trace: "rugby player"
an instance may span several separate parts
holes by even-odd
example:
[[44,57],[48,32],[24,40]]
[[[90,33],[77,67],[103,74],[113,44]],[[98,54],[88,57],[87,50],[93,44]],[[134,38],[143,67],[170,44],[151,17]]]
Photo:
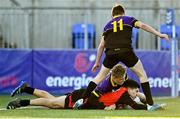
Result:
[[[117,64],[119,65],[114,66],[111,72],[106,77],[106,79],[101,82],[93,92],[93,95],[102,95],[113,90],[119,89],[124,82],[124,81],[128,79],[127,76],[125,66],[124,68],[121,64]],[[53,99],[56,103],[56,101],[64,102],[61,100],[63,100],[67,97],[66,96],[62,96],[58,98],[56,98],[52,95],[46,91],[41,90],[32,88],[27,85],[27,83],[23,82],[19,85],[19,86],[12,91],[11,95],[12,97],[17,94],[24,93],[22,92],[26,93],[31,94],[40,98],[47,98],[51,100],[53,103]],[[69,97],[75,97],[70,100],[77,100],[77,98],[80,99],[79,97],[82,97],[78,94],[82,94],[84,90],[82,88],[81,90],[75,91],[71,94],[74,95]],[[145,102],[146,99],[145,98],[141,93],[137,93],[138,97],[140,97],[141,100]],[[25,101],[21,101],[22,105],[26,105],[30,103],[29,100],[23,100]],[[38,99],[33,102],[35,102],[42,99]],[[61,106],[65,104],[63,104],[59,103]],[[43,101],[39,101],[42,103],[43,103]],[[47,104],[49,103],[44,103]],[[73,104],[75,103],[70,103]]]
[[[82,109],[114,109],[120,104],[125,104],[130,106],[135,109],[154,110],[161,108],[160,106],[152,107],[152,106],[148,108],[146,105],[142,104],[138,104],[131,99],[135,98],[137,96],[139,85],[138,83],[132,80],[126,80],[122,87],[117,90],[113,92],[106,93],[104,94],[99,97],[97,97],[94,95],[93,94],[94,98],[92,97],[88,99],[87,103],[83,103],[86,105],[82,105],[82,106],[78,108]],[[60,109],[64,108],[68,109],[72,109],[73,103],[79,99],[80,99],[82,94],[85,91],[83,89],[77,90],[76,90],[71,93],[66,94],[68,95],[59,96],[61,97],[57,97],[49,96],[52,94],[48,94],[45,98],[41,97],[43,95],[35,95],[40,97],[42,98],[40,98],[29,100],[25,100],[17,99],[13,101],[12,101],[8,104],[7,109],[13,109],[17,108],[31,105],[34,106],[43,106],[54,109]],[[112,108],[112,104],[115,107],[113,108]]]
[[[92,96],[89,97],[86,102],[82,104],[82,105],[77,108],[80,109],[108,109],[110,107],[112,109],[116,109],[118,106],[123,104],[131,106],[134,109],[138,110],[150,110],[150,108],[154,108],[153,109],[156,107],[149,106],[151,107],[148,109],[148,106],[144,104],[139,104],[132,100],[136,98],[139,91],[140,86],[139,85],[136,81],[132,80],[126,80],[121,87],[117,90],[113,92],[109,92],[102,95],[100,94],[95,95],[94,96],[92,92],[91,94]],[[157,104],[157,107],[160,108]]]
[[93,73],[99,66],[100,68],[100,61],[102,54],[105,48],[105,57],[103,63],[99,72],[95,78],[91,81],[82,96],[82,99],[85,100],[89,97],[91,93],[100,82],[106,78],[103,78],[107,75],[111,68],[117,64],[117,63],[121,62],[124,64],[134,72],[136,73],[139,78],[141,85],[143,91],[146,97],[147,102],[150,106],[154,104],[151,93],[149,82],[146,73],[140,60],[135,54],[131,45],[132,41],[131,42],[132,33],[132,29],[133,27],[140,28],[145,31],[149,32],[159,37],[164,39],[169,40],[168,35],[166,34],[162,34],[150,26],[140,21],[139,21],[133,17],[129,16],[125,16],[125,12],[124,8],[120,5],[117,5],[112,8],[112,19],[105,25],[103,35],[102,35],[100,43],[98,47],[96,60],[94,65],[92,69]]

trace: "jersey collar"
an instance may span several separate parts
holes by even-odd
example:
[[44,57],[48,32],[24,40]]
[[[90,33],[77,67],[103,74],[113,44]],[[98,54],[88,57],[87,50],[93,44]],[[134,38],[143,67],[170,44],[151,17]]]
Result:
[[118,17],[123,15],[117,15],[113,17],[113,19]]
[[118,85],[113,82],[111,77],[110,76],[110,81],[113,87],[116,87]]

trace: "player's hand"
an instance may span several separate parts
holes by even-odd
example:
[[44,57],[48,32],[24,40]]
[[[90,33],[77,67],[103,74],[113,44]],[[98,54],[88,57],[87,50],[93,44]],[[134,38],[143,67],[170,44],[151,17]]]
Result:
[[77,109],[83,104],[84,100],[82,99],[78,99],[80,100],[77,100],[73,106],[73,109]]
[[97,69],[98,67],[99,69],[100,65],[99,63],[95,63],[92,69],[92,72],[95,72]]
[[115,110],[116,109],[116,105],[114,104],[109,106],[108,106],[103,109],[105,110]]
[[169,40],[169,36],[166,34],[160,34],[160,38],[167,40]]
[[142,102],[146,102],[146,97],[143,93],[139,92],[137,93],[137,97],[139,97],[141,102],[144,103]]

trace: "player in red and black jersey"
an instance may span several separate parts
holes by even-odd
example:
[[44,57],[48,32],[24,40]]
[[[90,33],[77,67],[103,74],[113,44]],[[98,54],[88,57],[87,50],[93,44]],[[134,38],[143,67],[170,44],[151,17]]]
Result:
[[[23,82],[12,91],[11,96],[13,96],[17,94],[25,93],[33,95],[39,98],[31,100],[19,100],[13,101],[9,103],[8,108],[14,108],[18,107],[31,105],[44,106],[51,108],[69,108],[71,109],[76,101],[81,98],[81,96],[85,90],[84,89],[76,90],[63,96],[57,97],[56,97],[52,95],[46,91],[38,89],[32,88],[34,87],[29,87],[27,83],[25,82]],[[106,79],[101,82],[93,92],[91,96],[90,97],[93,101],[94,97],[96,97],[95,99],[101,95],[112,92],[114,89],[114,91],[120,88],[128,78],[127,76],[125,67],[120,64],[119,64],[115,66],[114,66],[110,73],[106,76]],[[140,98],[143,99],[143,97]],[[145,96],[144,99],[145,101]]]
[[128,105],[134,109],[139,110],[155,110],[161,108],[161,105],[148,106],[148,105],[143,104],[139,104],[134,101],[135,97],[137,97],[137,95],[139,91],[140,86],[139,85],[136,81],[132,80],[126,80],[122,86],[122,87],[117,90],[113,92],[109,92],[102,95],[94,95],[92,92],[91,95],[83,105],[79,106],[78,109],[118,109],[118,106],[121,105]]
[[140,80],[140,81],[142,88],[147,100],[148,105],[153,105],[154,103],[152,98],[148,79],[146,73],[140,60],[135,54],[131,45],[132,41],[131,42],[132,32],[132,28],[135,27],[151,33],[158,36],[158,37],[163,38],[167,40],[169,40],[168,35],[166,34],[162,34],[150,26],[140,21],[139,21],[133,17],[129,16],[125,16],[125,12],[124,8],[120,5],[117,5],[112,8],[112,19],[105,25],[103,33],[98,49],[97,54],[96,61],[91,71],[95,71],[100,65],[100,61],[102,54],[105,48],[105,56],[102,67],[97,75],[89,84],[86,90],[82,96],[84,100],[88,98],[89,97],[91,93],[100,82],[105,79],[104,77],[108,74],[111,68],[119,62],[121,62],[124,64],[134,72],[136,73]]
[[[137,95],[137,94],[139,91],[139,87],[138,83],[132,80],[126,80],[125,83],[123,83],[122,87],[117,90],[113,92],[104,93],[104,94],[98,96],[93,94],[88,99],[86,103],[85,103],[80,107],[78,108],[83,109],[106,109],[111,108],[112,110],[112,105],[114,106],[113,110],[114,109],[120,104],[125,104],[130,106],[135,109],[140,110],[138,109],[149,110],[155,110],[161,108],[160,106],[155,107],[151,107],[148,109],[146,105],[142,104],[138,104],[134,101],[133,100]],[[13,101],[12,101],[8,104],[7,109],[13,109],[17,108],[31,105],[34,106],[43,106],[54,109],[71,109],[73,108],[73,104],[79,99],[80,99],[84,91],[84,89],[76,90],[71,93],[69,93],[65,95],[59,97],[55,97],[48,93],[44,91],[43,93],[46,93],[46,96],[45,94],[40,94],[40,92],[42,93],[42,91],[38,91],[36,90],[36,96],[40,97],[40,98],[28,100],[26,98],[25,100],[17,99]],[[23,88],[27,88],[26,86]],[[39,92],[39,94],[37,93],[38,92]]]

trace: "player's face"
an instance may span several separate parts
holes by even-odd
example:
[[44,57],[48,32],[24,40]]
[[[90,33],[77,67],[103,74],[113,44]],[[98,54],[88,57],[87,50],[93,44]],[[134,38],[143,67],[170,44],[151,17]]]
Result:
[[125,82],[125,78],[112,78],[113,82],[119,85],[121,85]]
[[137,95],[137,94],[139,91],[139,89],[137,88],[128,88],[128,92],[130,96],[134,99]]
[[124,77],[119,77],[117,78],[113,76],[111,77],[113,82],[119,85],[122,85],[125,81],[126,73],[122,76]]

